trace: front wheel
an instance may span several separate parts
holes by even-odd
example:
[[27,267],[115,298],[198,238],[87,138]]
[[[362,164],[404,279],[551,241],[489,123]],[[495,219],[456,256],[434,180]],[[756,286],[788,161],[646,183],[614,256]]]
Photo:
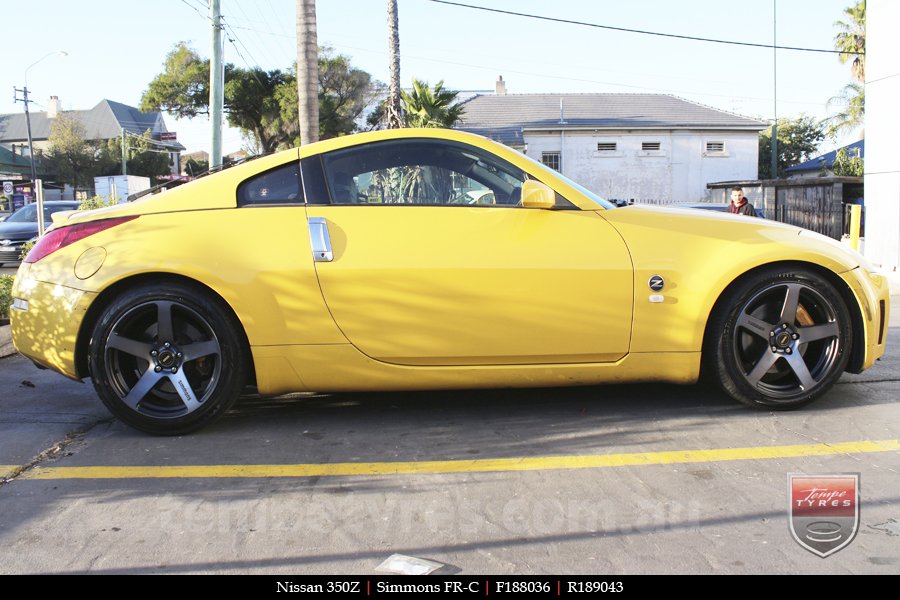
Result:
[[777,409],[792,409],[811,402],[826,392],[837,381],[846,367],[853,342],[849,311],[841,295],[831,283],[815,272],[804,269],[779,269],[752,274],[738,284],[719,304],[723,307],[713,316],[706,351],[707,367],[722,388],[735,399],[753,407]]
[[237,400],[246,378],[245,344],[228,309],[193,287],[179,283],[161,283],[136,287],[122,294],[107,307],[95,326],[92,337],[89,358],[90,372],[96,391],[111,412],[130,426],[152,434],[177,435],[199,429],[220,416]]

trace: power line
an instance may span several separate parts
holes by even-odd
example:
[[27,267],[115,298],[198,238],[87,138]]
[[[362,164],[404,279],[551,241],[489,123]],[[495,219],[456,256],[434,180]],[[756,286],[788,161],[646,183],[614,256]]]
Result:
[[[598,84],[642,90],[650,92],[704,96],[756,101],[767,101],[772,98],[755,97],[731,94],[722,94],[676,89],[634,85],[591,79],[518,70],[505,67],[489,66],[440,59],[429,57],[405,54],[404,57],[425,61],[460,66],[487,71],[512,73],[550,79]],[[345,45],[334,45],[338,49],[348,49],[382,55],[388,55],[385,51]],[[821,105],[821,102],[817,102],[794,100],[779,100],[780,103],[785,103],[803,105]]]
[[204,14],[200,12],[197,7],[192,4],[191,4],[186,0],[181,0],[184,4],[193,10],[199,15],[203,18],[207,20],[211,20],[209,16]]
[[848,52],[836,50],[819,49],[785,46],[779,46],[771,44],[754,43],[698,37],[625,28],[573,20],[517,12],[466,4],[444,0],[428,0],[435,3],[484,11],[541,20],[582,26],[616,31],[696,41],[770,49],[774,48],[788,50],[823,53],[842,54],[856,54],[864,57],[865,52]]
[[260,86],[263,91],[266,87],[259,78],[256,71],[259,67],[253,67],[246,59],[240,51],[237,45],[239,42],[244,48],[251,59],[258,63],[247,48],[245,44],[240,40],[229,23],[226,23],[224,15],[222,16],[223,32],[225,32],[228,40],[234,46],[235,50],[247,66],[249,71]]

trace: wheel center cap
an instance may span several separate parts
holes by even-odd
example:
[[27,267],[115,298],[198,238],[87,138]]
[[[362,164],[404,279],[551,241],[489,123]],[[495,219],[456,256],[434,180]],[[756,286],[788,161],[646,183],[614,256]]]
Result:
[[782,348],[786,348],[791,345],[792,337],[790,333],[786,331],[782,331],[775,335],[775,342],[778,347]]
[[158,354],[157,361],[159,365],[168,368],[173,366],[177,363],[177,358],[174,352],[170,350],[163,350]]

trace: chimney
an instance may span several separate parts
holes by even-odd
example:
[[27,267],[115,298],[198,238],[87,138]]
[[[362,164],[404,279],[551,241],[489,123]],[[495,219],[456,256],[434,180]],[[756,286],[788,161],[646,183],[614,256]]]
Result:
[[495,95],[506,95],[506,86],[504,81],[502,75],[499,75],[497,80],[495,84]]
[[61,104],[59,100],[58,96],[51,96],[48,104],[47,113],[47,118],[50,119],[56,118],[59,112],[61,112]]

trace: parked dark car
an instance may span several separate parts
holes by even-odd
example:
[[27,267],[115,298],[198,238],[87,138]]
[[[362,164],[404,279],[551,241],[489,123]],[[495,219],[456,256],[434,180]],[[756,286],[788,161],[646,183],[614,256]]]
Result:
[[[0,266],[6,263],[18,263],[23,244],[36,238],[38,234],[37,211],[37,204],[31,203],[12,213],[4,221],[0,222]],[[74,210],[78,209],[80,202],[68,201],[49,201],[44,203],[44,224],[47,228],[52,222],[51,215],[56,212]]]

